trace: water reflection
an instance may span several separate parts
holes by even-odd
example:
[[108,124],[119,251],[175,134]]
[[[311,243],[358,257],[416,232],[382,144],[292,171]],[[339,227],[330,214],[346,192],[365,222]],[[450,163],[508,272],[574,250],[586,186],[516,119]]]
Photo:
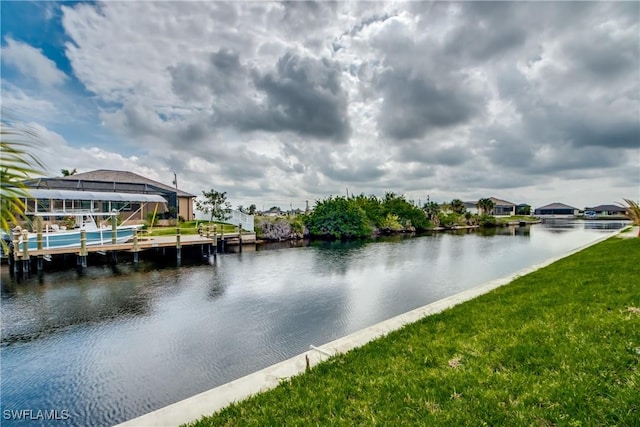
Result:
[[120,422],[219,385],[304,351],[312,344],[319,345],[383,320],[584,245],[612,229],[600,222],[593,229],[587,223],[573,222],[558,236],[553,225],[496,228],[483,233],[460,231],[415,237],[397,236],[357,242],[317,242],[294,248],[288,243],[258,246],[257,251],[218,255],[216,262],[164,269],[147,259],[136,273],[130,264],[88,268],[81,278],[73,270],[45,274],[42,285],[31,279],[18,284],[7,278],[3,268],[2,293],[2,338],[1,365],[2,409],[69,409],[74,417],[63,425],[108,425]]

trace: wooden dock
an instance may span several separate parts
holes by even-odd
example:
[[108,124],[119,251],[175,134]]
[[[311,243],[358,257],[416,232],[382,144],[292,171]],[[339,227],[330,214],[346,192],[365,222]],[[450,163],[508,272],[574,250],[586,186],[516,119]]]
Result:
[[[179,244],[176,235],[144,237],[138,237],[137,242],[137,251],[132,240],[124,243],[97,245],[90,245],[85,248],[86,253],[119,251],[120,252],[133,252],[146,250],[156,248],[185,246],[204,245],[214,245],[221,241],[231,245],[239,243],[238,233],[226,233],[222,236],[210,237],[195,235],[180,235]],[[81,255],[82,247],[74,247],[72,248],[32,249],[28,251],[28,256],[40,256],[69,254]],[[256,242],[255,234],[242,234],[242,244],[252,244]],[[14,254],[18,259],[23,257],[23,251],[19,248],[15,248]]]
[[132,253],[134,265],[139,262],[139,253],[148,250],[164,248],[171,248],[175,249],[177,264],[181,264],[182,248],[200,246],[202,254],[215,257],[219,251],[223,252],[226,246],[238,246],[240,253],[244,244],[256,244],[256,233],[241,233],[237,232],[215,234],[191,234],[183,235],[178,232],[174,235],[152,236],[134,234],[133,238],[123,243],[108,243],[96,245],[89,245],[83,244],[77,247],[59,248],[28,249],[27,244],[15,244],[8,262],[12,265],[13,274],[26,276],[30,275],[32,261],[37,261],[37,272],[43,272],[43,259],[61,255],[77,256],[77,265],[80,271],[87,266],[87,257],[89,253],[110,253],[113,261],[117,262],[117,253],[122,252]]

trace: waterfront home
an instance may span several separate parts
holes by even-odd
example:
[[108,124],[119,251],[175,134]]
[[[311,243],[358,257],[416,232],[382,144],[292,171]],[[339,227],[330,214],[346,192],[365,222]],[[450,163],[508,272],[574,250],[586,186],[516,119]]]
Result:
[[493,197],[488,198],[494,203],[494,208],[491,210],[490,215],[497,216],[515,216],[516,205],[514,203]]
[[579,213],[579,209],[559,202],[555,202],[535,209],[534,213],[536,216],[552,218],[571,218],[576,217]]
[[283,213],[279,207],[273,207],[268,210],[263,212],[262,215],[272,217],[276,217],[281,216],[284,214]]
[[589,207],[585,208],[585,211],[590,211],[594,212],[596,216],[612,216],[610,215],[621,216],[626,215],[626,210],[624,207],[610,204],[604,204],[606,205],[601,205],[593,207]]
[[[73,204],[74,208],[90,209],[104,211],[115,209],[124,213],[130,213],[133,220],[143,221],[148,213],[155,213],[159,215],[167,215],[176,214],[188,220],[193,217],[193,200],[197,196],[128,171],[122,171],[102,169],[63,177],[47,177],[32,179],[23,182],[27,187],[33,189],[60,190],[69,190],[81,192],[106,192],[126,194],[145,194],[162,196],[166,202],[157,208],[154,204],[141,205],[137,200],[126,200],[125,196],[120,203],[113,200],[95,200],[89,197],[78,196],[78,200]],[[47,199],[39,199],[38,203],[43,204],[48,208],[55,209],[63,205],[63,199],[49,198]],[[31,200],[32,204],[37,202]]]
[[477,201],[467,201],[463,203],[466,209],[466,211],[472,214],[478,215],[479,213],[479,211],[477,205]]

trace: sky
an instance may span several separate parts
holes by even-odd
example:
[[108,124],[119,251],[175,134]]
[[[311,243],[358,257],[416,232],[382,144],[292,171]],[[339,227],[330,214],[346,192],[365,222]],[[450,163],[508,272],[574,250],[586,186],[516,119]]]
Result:
[[623,197],[640,200],[640,2],[322,2],[125,1],[91,2],[1,1],[1,103],[18,124],[36,131],[42,143],[36,149],[50,176],[61,176],[60,169],[84,171],[103,169],[128,170],[171,186],[175,171],[180,189],[199,195],[211,189],[225,191],[233,206],[301,208],[332,195],[397,193],[419,203],[494,197],[537,207],[557,201],[579,208],[622,202]]

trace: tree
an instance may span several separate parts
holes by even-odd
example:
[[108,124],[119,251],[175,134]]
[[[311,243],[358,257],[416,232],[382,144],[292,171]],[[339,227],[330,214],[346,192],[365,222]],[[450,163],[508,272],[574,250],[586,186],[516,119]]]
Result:
[[71,176],[76,174],[77,173],[77,169],[75,167],[73,170],[63,169],[61,169],[61,173],[63,177]]
[[251,215],[255,215],[257,208],[255,204],[251,204],[248,209],[247,212],[247,214]]
[[453,199],[450,204],[450,209],[454,212],[460,214],[464,214],[466,211],[466,207],[464,203],[459,199]]
[[[623,199],[627,205],[626,208],[626,213],[627,215],[635,226],[640,226],[640,205],[636,202],[630,199]],[[640,237],[640,228],[638,232],[638,237]]]
[[16,222],[18,217],[24,214],[25,205],[22,199],[29,197],[29,192],[23,181],[32,175],[39,174],[45,169],[42,163],[32,151],[40,142],[37,133],[33,130],[15,123],[3,112],[0,122],[0,144],[1,148],[0,167],[0,180],[1,184],[0,191],[0,225],[2,230],[8,233],[10,232],[11,224]]
[[438,227],[440,224],[440,220],[439,216],[440,212],[440,205],[435,202],[431,201],[423,204],[423,211],[425,212],[426,216],[434,227]]
[[388,214],[392,214],[397,216],[401,224],[404,224],[406,230],[426,230],[429,226],[429,222],[423,210],[422,210],[406,200],[404,195],[397,195],[391,192],[386,193],[381,206],[382,219],[386,219]]
[[489,215],[492,210],[495,206],[495,204],[491,199],[487,198],[482,198],[477,202],[476,206],[482,215]]
[[202,191],[204,200],[196,200],[196,209],[197,209],[205,213],[205,215],[210,215],[210,223],[215,218],[220,221],[224,221],[230,218],[229,211],[231,204],[227,200],[226,192],[219,192],[212,189],[208,192]]
[[329,198],[321,201],[317,201],[314,210],[307,216],[305,221],[311,235],[327,237],[332,237],[338,239],[348,239],[366,237],[370,235],[372,230],[368,222],[367,216],[363,209],[358,206],[353,199],[348,199],[344,197]]

